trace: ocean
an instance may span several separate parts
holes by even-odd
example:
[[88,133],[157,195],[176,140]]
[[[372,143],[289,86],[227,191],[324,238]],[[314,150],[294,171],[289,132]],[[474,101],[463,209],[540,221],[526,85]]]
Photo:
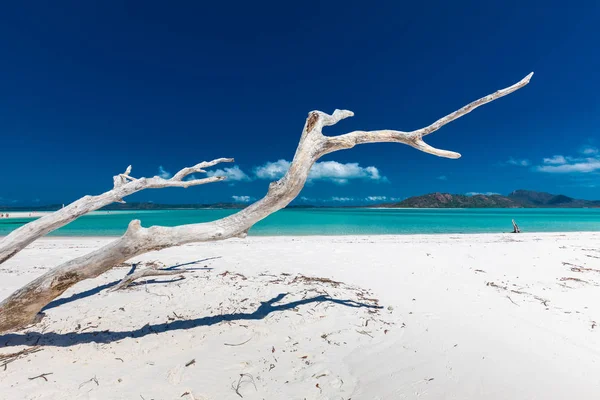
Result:
[[[273,214],[257,224],[250,230],[249,234],[266,236],[283,235],[357,235],[463,233],[499,233],[512,231],[511,219],[514,218],[523,232],[600,231],[600,209],[376,209],[354,208],[316,208],[314,209],[286,209]],[[51,233],[54,236],[117,236],[124,233],[129,222],[133,219],[140,219],[145,227],[156,225],[170,226],[210,221],[235,213],[237,210],[198,209],[193,210],[122,211],[98,212],[91,213]],[[12,230],[32,220],[31,218],[15,218],[13,219],[0,219],[0,236],[8,234]]]

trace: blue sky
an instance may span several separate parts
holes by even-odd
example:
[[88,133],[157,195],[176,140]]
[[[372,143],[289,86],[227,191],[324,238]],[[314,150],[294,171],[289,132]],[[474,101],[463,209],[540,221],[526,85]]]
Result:
[[330,112],[339,107],[355,111],[355,115],[324,132],[331,135],[358,129],[417,129],[475,99],[516,82],[533,70],[536,75],[527,87],[479,109],[428,137],[430,145],[462,153],[460,160],[441,159],[399,144],[370,144],[323,157],[300,196],[311,202],[333,203],[374,202],[438,191],[455,193],[488,192],[506,193],[519,188],[561,193],[580,198],[600,199],[600,76],[599,33],[600,5],[596,1],[568,3],[555,1],[365,2],[175,2],[64,1],[60,2],[7,2],[0,13],[0,178],[0,204],[17,205],[67,203],[83,195],[99,193],[112,187],[112,176],[132,164],[134,177],[167,174],[200,161],[233,156],[237,162],[228,166],[229,181],[187,189],[148,190],[127,200],[169,203],[199,203],[249,200],[263,196],[270,180],[279,176],[293,156],[307,113],[315,109]]

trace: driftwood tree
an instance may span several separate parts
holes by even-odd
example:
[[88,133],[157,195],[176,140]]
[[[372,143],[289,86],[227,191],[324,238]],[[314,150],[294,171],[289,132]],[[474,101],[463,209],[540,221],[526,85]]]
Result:
[[0,241],[0,264],[9,259],[35,240],[63,226],[88,213],[99,209],[107,205],[117,202],[124,203],[123,198],[144,189],[153,189],[171,187],[181,187],[185,188],[225,180],[224,176],[214,176],[201,179],[185,179],[193,173],[205,173],[205,169],[223,162],[233,162],[232,158],[221,158],[207,162],[202,162],[192,167],[187,167],[181,170],[169,179],[165,179],[157,176],[150,178],[135,178],[130,175],[132,167],[128,167],[125,172],[113,177],[114,184],[113,189],[96,196],[86,196],[53,213],[33,221],[15,230]]
[[43,307],[77,282],[96,277],[128,259],[148,252],[195,242],[217,241],[235,237],[245,237],[249,229],[259,221],[288,205],[299,193],[307,180],[311,167],[322,156],[340,150],[349,149],[359,144],[389,142],[406,144],[421,151],[438,156],[455,159],[460,157],[459,153],[435,148],[424,142],[423,137],[436,131],[443,126],[472,111],[476,108],[513,92],[528,84],[533,72],[517,83],[479,99],[423,128],[408,132],[394,130],[356,131],[332,137],[323,135],[322,131],[324,127],[333,125],[346,118],[353,116],[352,111],[336,110],[331,115],[318,111],[309,112],[295,155],[289,169],[283,178],[270,184],[267,194],[255,203],[232,215],[212,222],[182,225],[173,227],[154,226],[147,228],[142,227],[139,220],[133,220],[122,237],[86,255],[74,259],[52,269],[15,292],[0,304],[0,332],[12,331],[34,323]]

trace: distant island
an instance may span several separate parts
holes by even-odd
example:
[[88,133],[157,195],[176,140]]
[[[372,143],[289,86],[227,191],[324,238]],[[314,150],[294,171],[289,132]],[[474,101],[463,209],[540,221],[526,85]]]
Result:
[[[408,198],[400,202],[371,205],[355,205],[335,206],[299,204],[290,205],[286,208],[395,208],[600,208],[600,200],[584,200],[572,198],[564,195],[554,195],[549,193],[524,190],[515,190],[507,196],[496,194],[489,195],[479,194],[472,195],[441,193],[437,192]],[[135,210],[165,210],[220,209],[244,209],[249,204],[227,202],[207,204],[161,204],[149,202],[133,202],[131,203],[115,203],[102,208],[101,211]],[[54,211],[60,209],[63,205],[56,204],[41,206],[0,206],[0,211],[16,212],[21,211]]]
[[515,190],[507,196],[496,194],[490,195],[478,194],[474,195],[452,194],[436,192],[420,196],[411,197],[400,202],[381,204],[371,207],[398,208],[595,208],[600,207],[600,200],[595,201],[576,199],[563,195],[555,195],[548,193],[525,190]]

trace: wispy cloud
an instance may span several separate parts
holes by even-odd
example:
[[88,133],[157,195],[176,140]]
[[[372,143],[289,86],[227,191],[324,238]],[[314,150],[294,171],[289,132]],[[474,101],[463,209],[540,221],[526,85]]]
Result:
[[559,165],[566,164],[567,162],[566,158],[564,156],[560,155],[555,155],[553,156],[548,158],[544,158],[543,161],[544,164]]
[[531,161],[527,159],[520,159],[511,157],[504,163],[508,165],[509,165],[526,167],[531,165]]
[[335,196],[331,198],[331,201],[336,202],[352,202],[356,200],[352,197],[337,197]]
[[242,170],[241,170],[239,166],[235,165],[236,166],[226,168],[207,171],[207,177],[218,176],[225,176],[229,182],[242,181],[249,181],[252,179]]
[[533,167],[534,170],[539,172],[561,174],[593,173],[599,171],[600,171],[600,155],[597,148],[587,145],[580,148],[579,155],[573,156],[554,155],[553,157],[544,158],[542,164]]
[[[381,175],[378,169],[373,166],[362,167],[357,163],[341,163],[334,161],[316,162],[311,169],[308,178],[309,182],[319,181],[318,180],[331,182],[342,185],[347,183],[351,180],[358,179],[380,182],[386,182],[387,178]],[[281,178],[287,171],[292,163],[282,159],[274,162],[268,162],[261,166],[254,168],[254,174],[259,179],[264,179],[273,180]]]
[[166,170],[165,170],[163,166],[162,165],[158,167],[158,176],[164,179],[168,179],[172,177],[172,174]]
[[300,200],[302,202],[314,203],[318,201],[314,198],[306,197],[307,196],[302,196],[297,199]]
[[399,197],[378,196],[368,196],[364,198],[365,201],[370,202],[374,202],[393,201],[400,201],[404,199]]
[[368,196],[364,199],[367,201],[372,202],[385,201],[388,199],[387,196]]
[[232,197],[235,202],[246,203],[247,203],[256,199],[250,196],[244,195],[237,196],[239,195],[233,195]]
[[540,165],[535,167],[535,171],[536,170],[540,172],[551,173],[588,173],[596,171],[600,171],[600,160],[593,158],[588,158],[584,159],[578,159],[574,160],[562,165]]
[[328,200],[321,200],[321,202],[329,202],[327,201],[342,203],[351,203],[349,202],[358,203],[379,203],[389,201],[399,201],[403,199],[397,197],[379,196],[354,197],[335,197],[335,196]]
[[444,181],[447,181],[448,179],[446,175],[440,175],[442,176],[438,176],[436,179]]
[[588,145],[584,145],[581,149],[581,154],[586,155],[595,155],[599,153],[599,151],[596,147]]
[[501,193],[493,192],[468,192],[464,194],[467,196],[483,195],[487,196],[498,195]]

